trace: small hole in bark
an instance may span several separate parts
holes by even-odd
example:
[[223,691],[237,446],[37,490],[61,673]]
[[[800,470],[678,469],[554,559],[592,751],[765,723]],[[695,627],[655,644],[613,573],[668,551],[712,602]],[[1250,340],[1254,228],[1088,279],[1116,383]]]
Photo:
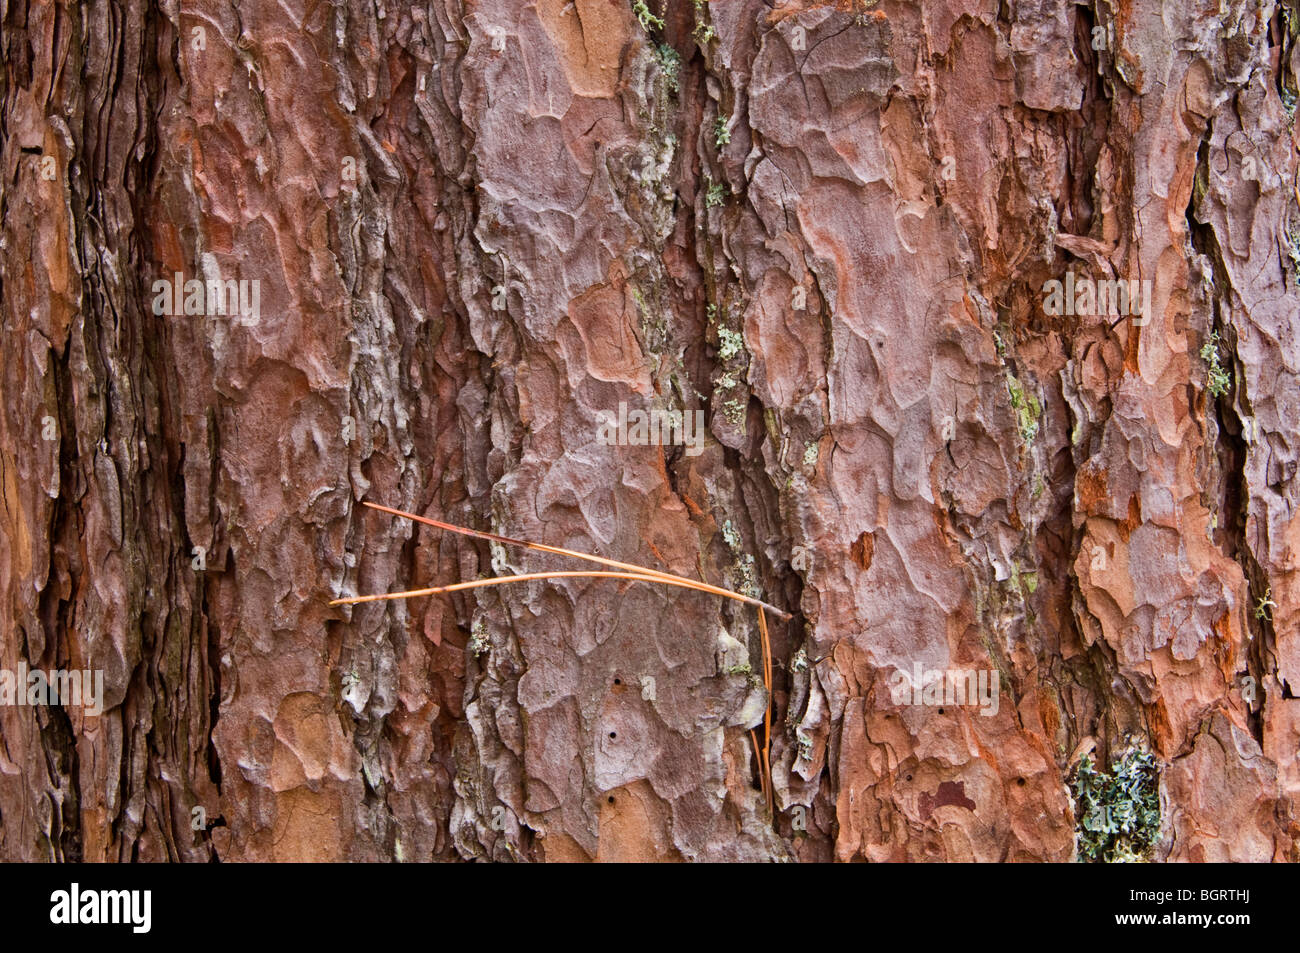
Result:
[[616,677],[614,680],[614,685],[618,686],[622,684],[622,682],[621,678]]
[[1025,786],[1026,783],[1025,778],[1021,777],[1017,779],[1017,785],[1021,787]]
[[609,738],[613,739],[617,737],[616,732],[611,731],[609,734]]
[[908,774],[906,778],[907,781],[912,781],[912,775]]
[[615,801],[614,795],[613,797],[612,795],[608,797],[608,803],[613,804]]
[[946,712],[944,712],[944,708],[940,707],[937,712],[941,715],[942,715]]

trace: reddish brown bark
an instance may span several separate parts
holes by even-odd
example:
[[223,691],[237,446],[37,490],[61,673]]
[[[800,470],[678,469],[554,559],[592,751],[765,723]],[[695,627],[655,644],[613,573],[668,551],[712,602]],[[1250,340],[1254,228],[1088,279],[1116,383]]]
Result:
[[[0,419],[0,668],[102,669],[106,708],[0,706],[0,855],[6,859],[164,860],[574,859],[1071,860],[1080,823],[1069,782],[1085,752],[1104,765],[1128,750],[1150,751],[1160,772],[1159,860],[1296,860],[1300,782],[1300,521],[1296,516],[1299,213],[1294,125],[1296,7],[1289,3],[712,2],[647,2],[643,24],[626,0],[440,0],[414,5],[3,1]],[[363,499],[754,592],[796,614],[772,625],[774,817],[768,815],[748,731],[764,721],[763,660],[755,612],[705,594],[594,578],[523,584],[402,603],[330,608],[333,597],[574,565],[422,528],[358,505]],[[601,420],[620,407],[706,413],[704,450],[600,443]],[[973,706],[900,703],[890,684],[917,668],[998,674],[997,714]],[[258,281],[259,315],[155,313],[155,281]],[[1054,313],[1048,282],[1150,281],[1145,315]]]

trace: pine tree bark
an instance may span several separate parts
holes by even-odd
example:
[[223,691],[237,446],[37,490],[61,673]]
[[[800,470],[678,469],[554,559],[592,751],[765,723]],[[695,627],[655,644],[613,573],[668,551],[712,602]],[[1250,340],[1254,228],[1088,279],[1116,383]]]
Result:
[[[1074,796],[1080,764],[1151,754],[1160,810],[1148,856],[1160,860],[1299,860],[1300,562],[1297,297],[1296,3],[1225,3],[731,0],[434,0],[417,4],[3,0],[0,421],[0,667],[103,671],[103,714],[73,705],[0,705],[0,858],[8,860],[1072,860],[1088,818]],[[752,591],[795,615],[772,626],[771,816],[754,752],[768,699],[756,612],[699,592],[574,578],[340,609],[331,598],[578,566],[437,531],[359,506],[363,500]],[[602,421],[621,407],[705,414],[703,447],[602,443]],[[997,711],[899,692],[900,677],[935,671],[997,675]],[[187,282],[257,283],[256,307],[186,310]],[[1110,312],[1077,296],[1114,280],[1150,288],[1142,313]]]

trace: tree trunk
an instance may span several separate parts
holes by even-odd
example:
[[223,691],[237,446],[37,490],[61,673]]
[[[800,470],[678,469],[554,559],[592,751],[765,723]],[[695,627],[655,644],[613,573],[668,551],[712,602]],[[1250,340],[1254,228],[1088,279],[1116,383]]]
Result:
[[[802,0],[436,0],[414,4],[3,0],[0,420],[0,670],[103,672],[103,704],[24,704],[22,683],[0,711],[0,858],[8,860],[1073,860],[1298,860],[1300,686],[1300,374],[1295,2],[1178,3]],[[702,592],[610,578],[565,578],[339,608],[329,600],[517,572],[597,567],[431,529],[360,505],[363,500],[748,591],[794,615],[769,613],[771,677],[755,608]],[[682,427],[644,433],[639,410],[683,413]]]

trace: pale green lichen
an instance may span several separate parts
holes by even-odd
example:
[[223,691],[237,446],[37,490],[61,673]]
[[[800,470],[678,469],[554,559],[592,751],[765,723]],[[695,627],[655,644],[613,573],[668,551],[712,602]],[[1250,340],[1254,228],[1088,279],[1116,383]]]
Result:
[[727,187],[721,183],[715,183],[710,179],[706,179],[707,183],[706,194],[706,207],[710,208],[720,206],[725,204],[727,193]]
[[761,590],[757,583],[757,580],[754,557],[747,553],[738,557],[735,566],[739,579],[738,591],[753,598],[760,598]]
[[761,590],[757,584],[757,577],[754,557],[742,551],[743,539],[732,521],[728,519],[724,523],[721,530],[724,540],[734,556],[733,570],[738,582],[736,589],[746,595],[757,598],[761,595]]
[[[727,363],[745,351],[743,334],[724,327],[718,327],[719,345],[719,360]],[[747,395],[742,393],[721,403],[721,412],[724,418],[736,427],[744,429],[746,424],[748,405]],[[715,400],[725,393],[740,387],[742,381],[735,369],[727,369],[715,380]],[[718,310],[712,305],[708,305],[708,312],[710,323],[714,322],[718,315]]]
[[489,651],[490,643],[485,624],[482,619],[474,621],[471,630],[471,637],[467,645],[468,650],[477,658]]
[[721,360],[726,361],[734,357],[744,349],[744,343],[743,336],[739,333],[726,328],[720,328],[718,332],[720,343],[719,356]]
[[715,119],[715,146],[720,149],[730,142],[731,137],[727,119],[724,117],[720,116]]
[[737,426],[742,426],[746,420],[747,402],[737,398],[733,398],[723,403],[722,408],[724,417],[733,424]]
[[[717,330],[719,341],[719,360],[724,363],[729,362],[744,352],[744,341],[742,333],[720,326]],[[722,403],[721,410],[724,417],[734,425],[743,428],[745,424],[748,404],[747,396],[743,393]],[[715,381],[715,401],[724,394],[741,386],[743,370],[728,367]],[[710,326],[714,325],[719,316],[719,309],[710,303],[707,309]]]
[[1010,575],[1007,584],[1023,600],[1026,596],[1035,594],[1039,581],[1037,571],[1022,571],[1018,563],[1012,561]]
[[812,755],[812,740],[808,735],[801,731],[796,731],[797,753],[797,760],[806,761],[811,761]]
[[1024,443],[1030,443],[1037,436],[1039,429],[1039,420],[1042,410],[1041,403],[1033,394],[1027,393],[1020,381],[1012,374],[1007,372],[1007,385],[1012,407],[1016,414],[1018,431]]
[[1076,839],[1079,860],[1090,862],[1140,862],[1146,860],[1159,835],[1160,819],[1158,788],[1158,767],[1155,757],[1147,752],[1132,750],[1113,762],[1109,774],[1098,770],[1089,756],[1084,756],[1076,769],[1072,785],[1076,822]]
[[664,21],[649,10],[646,0],[636,0],[633,4],[633,12],[643,29],[648,33],[653,29],[664,29]]
[[1206,388],[1209,394],[1216,399],[1225,395],[1229,391],[1232,381],[1231,375],[1222,365],[1218,347],[1219,337],[1218,332],[1211,330],[1200,351],[1200,356],[1207,366],[1206,381]]
[[742,544],[742,538],[732,521],[728,519],[724,523],[721,530],[723,535],[724,540],[730,549],[734,552],[739,550]]
[[704,22],[704,14],[708,0],[694,0],[694,10],[696,25],[693,32],[693,36],[701,46],[707,46],[712,40],[717,38],[717,34],[712,24]]
[[1254,612],[1254,617],[1261,620],[1272,621],[1272,609],[1276,608],[1277,604],[1271,597],[1271,587],[1267,587],[1263,596],[1257,600],[1256,606]]
[[807,445],[803,455],[803,465],[810,467],[815,466],[819,457],[819,444],[815,442]]
[[655,54],[664,78],[665,85],[670,92],[675,93],[679,92],[679,76],[682,63],[680,54],[672,47],[666,44],[658,44],[655,49]]

